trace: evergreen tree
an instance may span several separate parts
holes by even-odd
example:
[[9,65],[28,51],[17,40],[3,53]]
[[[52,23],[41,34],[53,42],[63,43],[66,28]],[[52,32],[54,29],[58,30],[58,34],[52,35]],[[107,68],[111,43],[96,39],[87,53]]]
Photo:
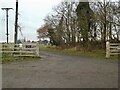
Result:
[[76,10],[77,15],[78,19],[79,26],[83,41],[83,47],[86,49],[88,49],[89,43],[89,34],[91,22],[92,14],[93,14],[91,8],[90,10],[89,2],[79,2],[79,3]]

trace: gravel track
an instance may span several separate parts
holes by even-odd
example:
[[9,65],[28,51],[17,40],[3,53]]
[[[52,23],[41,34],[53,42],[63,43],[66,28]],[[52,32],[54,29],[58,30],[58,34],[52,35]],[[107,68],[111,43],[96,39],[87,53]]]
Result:
[[7,64],[3,64],[2,67],[2,84],[3,88],[118,88],[118,63],[114,61],[102,60],[95,58],[89,57],[85,57],[71,56],[61,55],[53,53],[41,51],[41,53],[42,59],[39,60],[22,62]]

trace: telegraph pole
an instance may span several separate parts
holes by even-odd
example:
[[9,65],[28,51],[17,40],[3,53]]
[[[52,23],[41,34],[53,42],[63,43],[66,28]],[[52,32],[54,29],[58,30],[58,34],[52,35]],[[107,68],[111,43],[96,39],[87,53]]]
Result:
[[8,12],[10,9],[14,9],[12,8],[2,8],[2,10],[6,10],[6,29],[7,41],[7,45],[8,43],[8,34],[9,36],[8,31]]
[[18,28],[18,0],[16,0],[16,9],[15,22],[15,29],[14,40],[15,45],[17,42]]

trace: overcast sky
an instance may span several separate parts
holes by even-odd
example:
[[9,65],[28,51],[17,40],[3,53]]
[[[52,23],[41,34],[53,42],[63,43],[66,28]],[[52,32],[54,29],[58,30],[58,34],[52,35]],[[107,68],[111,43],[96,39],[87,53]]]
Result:
[[[24,37],[28,40],[38,40],[37,36],[37,32],[36,31],[40,26],[44,24],[44,20],[43,19],[49,14],[53,12],[52,8],[59,4],[61,2],[65,0],[63,0],[18,0],[19,2],[19,8],[18,6],[19,10],[18,23],[22,28],[23,36],[24,36],[23,38],[18,30],[18,39],[23,39]],[[9,10],[9,41],[14,41],[14,27],[15,11],[16,0],[0,0],[0,42],[2,41],[6,42],[6,11],[1,9],[2,8],[13,8],[14,10]],[[87,0],[90,1],[97,1],[95,0]],[[70,1],[72,0],[66,0],[66,1]],[[82,1],[86,1],[84,0],[79,0]],[[73,0],[72,1],[76,1],[77,0]]]
[[[18,0],[19,2],[19,17],[18,22],[19,24],[22,28],[23,36],[28,40],[38,40],[37,38],[37,34],[36,30],[42,25],[44,24],[44,21],[43,20],[46,16],[47,15],[51,13],[52,12],[52,8],[59,4],[62,0]],[[14,25],[15,13],[15,8],[16,0],[0,0],[0,42],[2,41],[6,41],[6,11],[1,9],[1,8],[5,8],[5,7],[9,8],[13,8],[14,10],[9,10],[9,41],[13,41],[14,39]],[[21,32],[17,32],[19,33],[18,39],[22,39],[22,37],[20,33]]]

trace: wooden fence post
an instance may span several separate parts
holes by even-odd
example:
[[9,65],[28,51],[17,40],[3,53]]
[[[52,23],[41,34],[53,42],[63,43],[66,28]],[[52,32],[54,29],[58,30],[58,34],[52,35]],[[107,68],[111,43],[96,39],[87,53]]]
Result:
[[118,43],[118,59],[120,59],[120,43]]
[[36,54],[39,58],[39,43],[37,43],[36,48]]
[[110,56],[110,42],[108,40],[106,43],[106,58],[109,58]]
[[21,42],[19,45],[20,53],[20,57],[22,54],[22,48],[23,46]]

